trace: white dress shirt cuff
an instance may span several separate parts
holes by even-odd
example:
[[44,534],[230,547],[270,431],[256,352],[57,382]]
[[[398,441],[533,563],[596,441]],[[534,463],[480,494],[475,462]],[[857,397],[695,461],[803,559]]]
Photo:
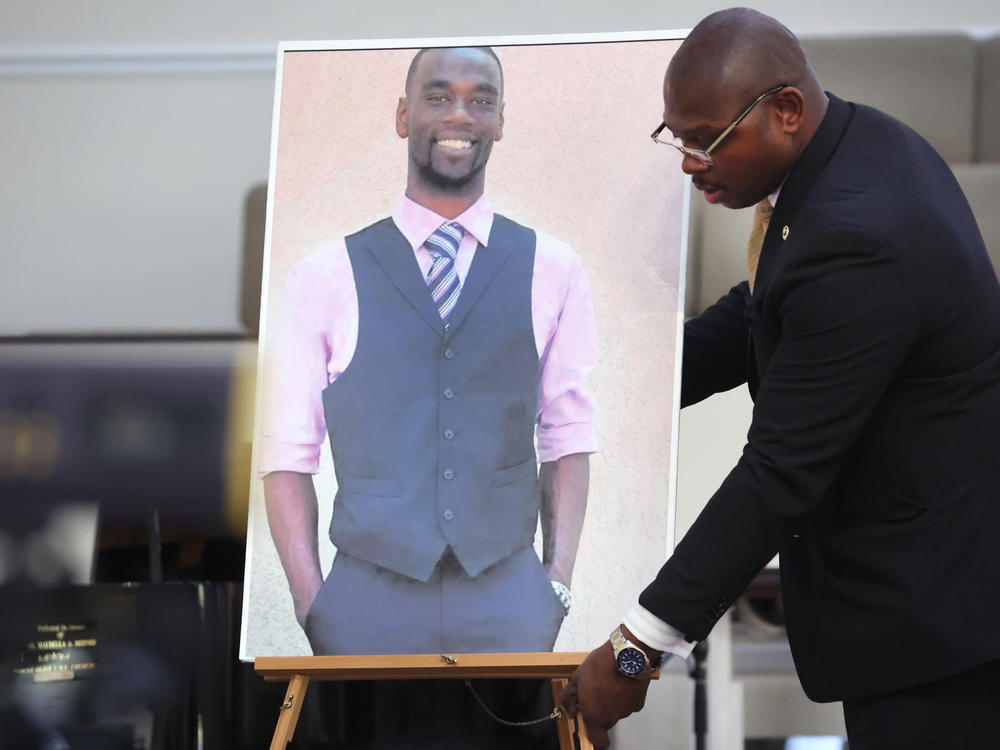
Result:
[[628,612],[623,623],[636,638],[651,647],[661,651],[665,651],[682,658],[687,658],[696,644],[685,640],[683,634],[658,618],[638,603]]

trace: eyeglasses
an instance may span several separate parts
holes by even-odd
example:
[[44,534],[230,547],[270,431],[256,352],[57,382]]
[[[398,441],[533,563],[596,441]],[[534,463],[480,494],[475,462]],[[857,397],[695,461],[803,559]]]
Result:
[[668,139],[659,137],[666,128],[666,123],[662,123],[651,133],[651,137],[656,143],[672,146],[682,153],[693,157],[705,165],[710,166],[714,165],[714,161],[710,155],[736,127],[754,108],[757,104],[765,98],[780,91],[789,85],[782,83],[766,91],[757,97],[746,109],[742,111],[730,125],[704,150],[687,147],[682,144],[680,139],[672,136]]

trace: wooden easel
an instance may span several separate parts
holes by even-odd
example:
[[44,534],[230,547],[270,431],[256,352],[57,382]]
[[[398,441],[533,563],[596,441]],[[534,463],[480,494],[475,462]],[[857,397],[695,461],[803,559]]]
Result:
[[[269,682],[289,682],[280,711],[270,750],[285,750],[292,738],[302,707],[306,691],[311,680],[327,680],[332,681],[386,679],[551,678],[554,703],[558,704],[559,695],[568,678],[588,654],[584,653],[511,653],[507,654],[469,654],[441,655],[258,657],[254,663],[255,671]],[[575,750],[574,733],[579,741],[579,750],[594,750],[582,722],[576,722],[564,713],[557,719],[560,750]]]

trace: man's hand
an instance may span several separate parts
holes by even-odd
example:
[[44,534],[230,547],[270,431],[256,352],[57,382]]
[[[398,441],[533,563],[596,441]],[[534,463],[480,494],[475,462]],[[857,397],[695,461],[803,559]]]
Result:
[[304,583],[300,590],[292,589],[292,594],[295,616],[300,625],[304,630],[306,618],[310,610],[321,585],[323,580],[317,576],[310,576],[308,582]]
[[611,644],[608,640],[599,648],[591,652],[574,673],[560,695],[560,702],[572,718],[580,717],[595,748],[602,750],[610,745],[608,730],[621,719],[643,708],[650,680],[646,677],[636,679],[627,677],[618,670]]

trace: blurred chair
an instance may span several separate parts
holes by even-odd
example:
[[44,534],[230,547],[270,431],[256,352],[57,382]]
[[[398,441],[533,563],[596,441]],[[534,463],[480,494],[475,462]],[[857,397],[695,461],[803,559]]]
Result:
[[1000,277],[1000,210],[1000,161],[993,163],[986,163],[954,165],[953,170],[958,181],[970,203],[992,261],[994,269]]
[[974,145],[977,87],[977,41],[964,34],[921,35],[808,38],[802,40],[807,55],[823,87],[841,98],[873,106],[904,122],[926,138],[949,163],[971,162],[974,157]]
[[979,46],[978,87],[978,116],[976,130],[977,141],[975,159],[980,162],[1000,162],[1000,35],[981,41]]

